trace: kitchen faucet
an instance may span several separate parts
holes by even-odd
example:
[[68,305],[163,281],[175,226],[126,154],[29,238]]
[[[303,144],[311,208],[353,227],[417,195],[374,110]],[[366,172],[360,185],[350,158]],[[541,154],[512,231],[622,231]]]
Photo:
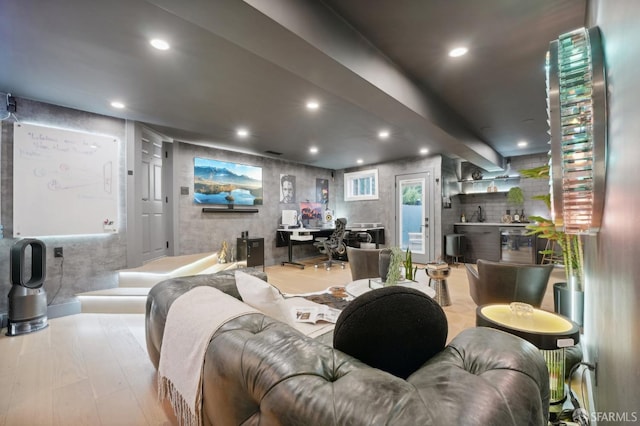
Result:
[[472,222],[473,222],[475,218],[478,222],[484,222],[486,219],[483,215],[481,206],[479,206],[477,211],[474,211],[469,221]]

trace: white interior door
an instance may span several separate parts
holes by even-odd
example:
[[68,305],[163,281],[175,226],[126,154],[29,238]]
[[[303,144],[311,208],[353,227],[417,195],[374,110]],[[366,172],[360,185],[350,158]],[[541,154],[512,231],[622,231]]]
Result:
[[431,234],[429,213],[430,189],[429,181],[431,177],[429,172],[396,176],[396,202],[397,244],[404,252],[409,248],[412,254],[412,260],[416,263],[426,263],[431,260],[430,243]]
[[160,257],[168,255],[168,245],[165,222],[162,181],[162,141],[143,131],[141,147],[141,164],[140,173],[142,182],[141,195],[142,229],[142,261],[145,262]]

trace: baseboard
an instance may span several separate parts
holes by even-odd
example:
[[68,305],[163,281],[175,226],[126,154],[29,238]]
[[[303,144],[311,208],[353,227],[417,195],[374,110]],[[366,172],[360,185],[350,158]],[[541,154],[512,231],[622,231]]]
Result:
[[75,300],[75,301],[59,304],[47,306],[47,316],[49,319],[61,317],[71,315],[77,314],[81,312],[81,304],[79,300]]
[[[51,319],[65,316],[77,314],[81,312],[81,305],[79,300],[74,301],[55,305],[51,305],[47,307],[47,319]],[[4,329],[8,327],[9,317],[9,313],[0,313],[0,329]]]

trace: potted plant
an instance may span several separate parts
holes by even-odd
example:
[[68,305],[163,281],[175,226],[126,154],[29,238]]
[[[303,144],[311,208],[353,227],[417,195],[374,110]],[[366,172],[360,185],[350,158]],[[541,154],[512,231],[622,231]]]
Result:
[[405,273],[405,278],[408,280],[413,280],[417,271],[417,266],[413,268],[411,253],[410,249],[407,248],[406,254],[398,246],[394,246],[387,249],[383,249],[380,254],[380,275],[385,286],[395,285],[402,280],[402,270],[404,267]]
[[507,194],[507,199],[509,203],[516,205],[522,205],[524,202],[524,196],[523,192],[521,188],[517,186],[511,188],[510,189]]
[[[583,249],[581,236],[573,234],[568,234],[559,230],[551,219],[539,216],[529,216],[531,224],[527,226],[530,235],[536,235],[556,243],[561,249],[566,281],[554,284],[554,310],[559,313],[568,317],[581,326],[583,322],[583,307],[584,303],[583,280]],[[526,178],[549,179],[549,164],[535,168],[520,170],[520,174]],[[548,209],[551,210],[551,196],[548,192],[531,198],[544,201]],[[540,252],[546,255],[553,255],[551,247]]]
[[[510,188],[507,194],[507,200],[508,204],[514,206],[515,212],[513,216],[515,221],[519,221],[522,214],[519,215],[517,209],[519,207],[523,207],[524,203],[524,195],[522,189],[518,186]],[[511,211],[507,209],[506,214],[511,216]]]
[[403,261],[405,272],[405,279],[413,281],[417,272],[417,267],[418,266],[414,267],[412,261],[412,256],[411,252],[409,248],[406,249],[406,250],[404,263]]

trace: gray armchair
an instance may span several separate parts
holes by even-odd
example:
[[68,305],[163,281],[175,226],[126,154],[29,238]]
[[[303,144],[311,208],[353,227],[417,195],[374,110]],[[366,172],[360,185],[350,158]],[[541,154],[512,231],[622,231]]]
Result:
[[380,276],[379,269],[379,254],[382,249],[362,249],[348,246],[346,249],[347,251],[347,256],[351,272],[352,280],[354,281],[367,278],[376,278]]
[[487,261],[480,258],[477,262],[477,270],[472,266],[466,263],[470,294],[477,306],[493,303],[509,303],[514,301],[527,303],[535,307],[539,308],[544,297],[550,275],[553,269],[554,265],[537,265],[515,264]]

